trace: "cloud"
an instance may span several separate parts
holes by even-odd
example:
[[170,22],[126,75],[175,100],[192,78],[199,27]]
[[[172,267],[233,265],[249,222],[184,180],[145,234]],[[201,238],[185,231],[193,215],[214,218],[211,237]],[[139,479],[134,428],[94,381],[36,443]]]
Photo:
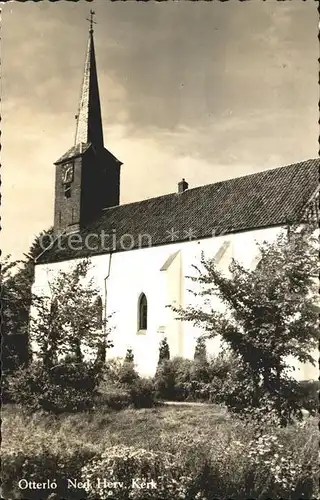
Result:
[[3,238],[5,250],[26,251],[31,235],[52,224],[53,200],[53,162],[72,146],[75,130],[74,116],[77,110],[86,46],[87,28],[85,19],[91,6],[98,13],[95,39],[106,146],[123,162],[121,191],[122,203],[174,191],[182,176],[193,186],[282,165],[317,155],[318,122],[318,52],[316,4],[312,2],[172,2],[107,2],[99,0],[90,5],[86,2],[47,2],[7,3],[3,9],[2,75],[3,127]]

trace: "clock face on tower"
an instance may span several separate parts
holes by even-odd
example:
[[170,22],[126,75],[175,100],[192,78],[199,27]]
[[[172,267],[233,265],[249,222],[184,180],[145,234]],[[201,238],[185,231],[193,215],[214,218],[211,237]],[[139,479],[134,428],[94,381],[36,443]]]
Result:
[[74,167],[73,163],[68,163],[64,165],[62,169],[62,183],[65,184],[70,184],[73,180],[74,171]]

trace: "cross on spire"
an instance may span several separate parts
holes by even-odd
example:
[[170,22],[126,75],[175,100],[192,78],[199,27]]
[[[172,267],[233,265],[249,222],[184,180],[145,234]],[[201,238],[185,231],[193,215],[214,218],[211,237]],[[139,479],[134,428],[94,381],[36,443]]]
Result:
[[95,13],[91,8],[90,11],[90,18],[86,18],[90,23],[90,33],[93,33],[93,24],[97,24],[93,19],[93,15],[94,17]]

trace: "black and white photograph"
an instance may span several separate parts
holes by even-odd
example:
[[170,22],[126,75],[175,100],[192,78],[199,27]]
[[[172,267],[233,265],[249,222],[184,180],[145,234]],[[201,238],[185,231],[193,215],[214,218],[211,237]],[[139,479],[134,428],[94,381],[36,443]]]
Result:
[[319,498],[319,263],[319,17],[315,0],[110,1],[48,2],[5,2],[1,14],[1,99],[2,259],[1,288],[2,434],[1,497],[5,500],[174,500],[293,500]]

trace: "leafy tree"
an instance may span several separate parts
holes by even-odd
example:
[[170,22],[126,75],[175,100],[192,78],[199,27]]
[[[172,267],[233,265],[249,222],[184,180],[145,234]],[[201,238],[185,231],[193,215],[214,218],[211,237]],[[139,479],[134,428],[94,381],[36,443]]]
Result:
[[48,248],[49,248],[53,241],[54,235],[54,230],[51,226],[49,229],[41,231],[38,235],[36,235],[30,247],[28,252],[24,255],[26,259],[34,264],[37,258]]
[[160,342],[159,349],[159,355],[158,364],[162,363],[163,361],[171,359],[170,358],[170,353],[169,346],[167,340],[167,338],[165,338]]
[[[317,306],[318,292],[315,278],[318,273],[318,262],[317,241],[308,227],[301,228],[293,227],[287,233],[282,232],[273,243],[264,242],[258,245],[261,259],[255,270],[249,270],[233,259],[229,268],[230,276],[225,276],[217,267],[214,259],[201,257],[201,268],[194,266],[197,275],[190,278],[199,285],[199,289],[193,293],[204,298],[202,307],[174,308],[180,318],[202,328],[209,339],[220,335],[224,346],[228,348],[243,367],[247,377],[256,389],[252,404],[259,406],[259,399],[262,393],[271,395],[279,412],[285,400],[281,393],[283,383],[286,394],[290,376],[289,356],[301,362],[315,362],[310,353],[317,347],[318,335],[318,313]],[[217,298],[226,306],[225,313],[218,312],[215,306]]]
[[99,290],[95,287],[92,279],[88,279],[87,275],[90,265],[89,260],[83,260],[75,265],[70,271],[62,271],[49,283],[50,291],[50,296],[33,296],[33,313],[30,323],[30,333],[31,339],[36,347],[36,353],[46,367],[49,368],[56,364],[59,360],[72,357],[75,363],[81,363],[87,354],[94,357],[97,363],[103,361],[101,354],[105,354],[105,349],[113,346],[107,337],[111,330],[106,331],[108,317],[105,321],[102,316],[102,305]]
[[30,354],[28,338],[28,333],[29,313],[32,299],[31,294],[31,289],[34,277],[35,258],[49,245],[52,234],[52,229],[40,233],[35,239],[30,248],[28,253],[24,255],[24,259],[16,260],[12,260],[10,254],[3,259],[1,269],[1,307],[2,323],[1,327],[2,341],[2,367],[5,372],[12,372],[19,366],[28,364],[30,360]]
[[24,266],[24,262],[20,260],[12,261],[9,255],[3,259],[1,273],[1,325],[2,347],[2,369],[6,372],[13,372],[19,365],[27,364],[29,359],[27,329],[28,331],[28,324],[29,310],[31,302],[31,283],[29,277],[28,271]]

